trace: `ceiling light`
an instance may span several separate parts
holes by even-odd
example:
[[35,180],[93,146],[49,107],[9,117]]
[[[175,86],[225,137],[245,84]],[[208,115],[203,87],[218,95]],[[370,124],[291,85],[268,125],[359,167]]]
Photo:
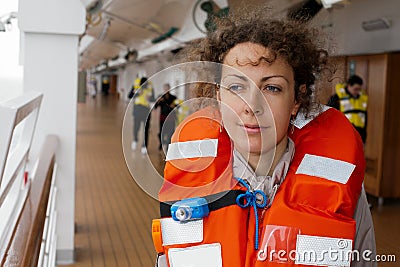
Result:
[[124,58],[122,58],[118,57],[118,58],[110,60],[108,63],[108,67],[113,67],[122,65],[127,62],[126,61]]

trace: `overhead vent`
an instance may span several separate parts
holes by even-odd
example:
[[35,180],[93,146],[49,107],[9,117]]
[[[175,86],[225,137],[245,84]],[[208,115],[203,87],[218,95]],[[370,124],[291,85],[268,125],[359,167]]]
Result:
[[362,22],[362,28],[366,31],[373,31],[377,30],[386,29],[390,28],[391,24],[391,23],[388,19],[384,18],[378,18],[380,19],[371,20]]
[[171,37],[172,37],[172,35],[176,33],[179,29],[175,27],[171,27],[166,33],[164,33],[157,37],[151,40],[152,43],[155,44],[163,41]]

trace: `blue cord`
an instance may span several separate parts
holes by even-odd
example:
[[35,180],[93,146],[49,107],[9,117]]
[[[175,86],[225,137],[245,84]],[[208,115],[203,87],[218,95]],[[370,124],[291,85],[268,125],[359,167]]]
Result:
[[[235,177],[241,185],[242,184],[245,188],[246,186],[247,191],[244,193],[237,196],[236,201],[237,205],[241,207],[242,208],[246,208],[250,206],[250,205],[254,207],[253,208],[255,216],[256,225],[255,226],[255,250],[258,250],[259,244],[259,229],[258,215],[257,208],[263,208],[266,206],[267,202],[267,197],[265,193],[263,191],[259,190],[252,191],[248,184],[242,179],[241,178],[237,178]],[[257,203],[257,195],[261,195],[263,200],[263,202],[261,203]],[[240,204],[243,203],[245,204]]]

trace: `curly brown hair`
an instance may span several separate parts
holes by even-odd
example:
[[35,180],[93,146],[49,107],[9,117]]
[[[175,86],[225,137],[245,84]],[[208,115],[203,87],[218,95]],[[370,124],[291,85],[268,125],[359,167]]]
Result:
[[[281,56],[293,68],[295,83],[295,98],[300,104],[300,109],[307,114],[318,106],[314,97],[314,84],[317,75],[321,74],[323,69],[327,68],[328,60],[328,52],[324,49],[320,31],[300,22],[285,20],[270,19],[261,9],[258,11],[232,13],[228,16],[215,21],[217,27],[215,31],[208,34],[206,38],[202,39],[198,42],[184,49],[184,55],[186,60],[193,61],[209,61],[218,63],[222,63],[229,50],[239,43],[251,42],[262,45],[270,50],[273,58],[267,61],[272,61]],[[214,97],[218,86],[212,85],[205,86],[202,84],[195,89],[195,95],[198,97]],[[306,92],[300,91],[300,85],[306,84]],[[236,14],[246,14],[245,16]],[[219,82],[218,76],[216,82]]]

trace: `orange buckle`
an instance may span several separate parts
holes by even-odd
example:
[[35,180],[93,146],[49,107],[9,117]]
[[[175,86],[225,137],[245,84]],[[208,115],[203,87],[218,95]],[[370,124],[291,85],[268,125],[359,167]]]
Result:
[[153,219],[152,222],[152,236],[153,242],[155,249],[158,253],[163,253],[164,251],[164,246],[163,248],[161,225],[161,220],[159,219]]

